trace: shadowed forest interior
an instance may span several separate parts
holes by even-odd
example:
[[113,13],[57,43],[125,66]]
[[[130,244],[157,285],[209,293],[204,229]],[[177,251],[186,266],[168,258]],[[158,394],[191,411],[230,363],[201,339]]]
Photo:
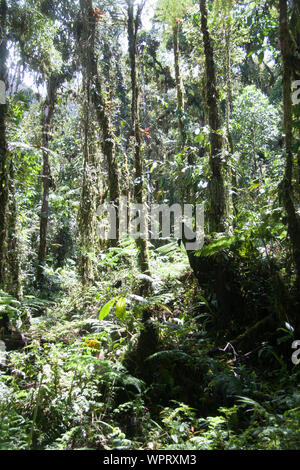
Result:
[[300,10],[299,0],[0,0],[0,450],[167,450],[267,450],[300,449]]

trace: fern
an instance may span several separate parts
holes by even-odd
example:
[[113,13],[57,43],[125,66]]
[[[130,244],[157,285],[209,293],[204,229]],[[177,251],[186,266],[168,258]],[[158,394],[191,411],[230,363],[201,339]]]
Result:
[[154,354],[148,357],[146,360],[151,360],[159,358],[165,359],[180,360],[188,362],[189,361],[193,360],[195,359],[191,356],[179,350],[167,350],[165,351],[161,351]]
[[130,375],[128,375],[124,373],[124,374],[121,375],[120,380],[124,387],[128,386],[132,386],[133,387],[141,394],[143,389],[145,388],[144,386],[144,382],[141,380],[137,378]]
[[4,314],[8,316],[10,321],[11,321],[15,326],[18,321],[21,313],[20,311],[20,307],[21,305],[19,301],[12,296],[8,294],[2,290],[0,290],[0,316],[1,318]]
[[169,255],[174,253],[178,251],[178,246],[176,242],[171,242],[156,249],[155,251],[161,255]]
[[212,242],[207,245],[203,246],[203,248],[195,253],[195,256],[201,257],[205,257],[212,256],[224,250],[232,248],[232,247],[237,240],[235,236],[226,236],[218,239]]

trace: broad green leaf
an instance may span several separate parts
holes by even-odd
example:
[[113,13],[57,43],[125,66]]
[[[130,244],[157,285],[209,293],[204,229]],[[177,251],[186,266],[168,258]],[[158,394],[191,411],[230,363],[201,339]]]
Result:
[[114,298],[107,302],[101,310],[99,314],[99,319],[100,321],[104,320],[104,318],[108,315],[115,304],[115,303],[117,300],[117,298]]
[[120,297],[122,298],[119,298],[116,304],[115,310],[115,314],[117,318],[118,318],[122,321],[124,321],[126,317],[126,300],[124,297]]

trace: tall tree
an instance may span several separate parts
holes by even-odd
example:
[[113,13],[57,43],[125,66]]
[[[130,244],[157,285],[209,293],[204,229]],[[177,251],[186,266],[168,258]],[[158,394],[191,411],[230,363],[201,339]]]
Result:
[[[144,189],[144,183],[143,153],[142,149],[143,143],[140,125],[139,113],[140,89],[138,75],[138,50],[137,37],[139,28],[141,24],[141,16],[145,1],[138,5],[135,12],[134,4],[134,0],[127,0],[128,10],[128,33],[129,53],[131,69],[131,84],[132,92],[131,115],[131,134],[133,141],[135,173],[134,190],[134,202],[138,204],[144,204],[145,200]],[[142,236],[136,240],[138,251],[138,261],[140,269],[144,273],[150,273],[147,240]],[[141,221],[141,227],[147,225],[147,221]]]
[[[77,37],[83,77],[84,105],[84,132],[85,136],[84,151],[84,172],[79,219],[80,220],[81,246],[82,253],[80,270],[83,283],[92,278],[92,269],[88,253],[92,250],[93,243],[96,207],[99,196],[97,192],[99,177],[99,164],[96,147],[93,143],[95,139],[90,131],[93,127],[92,118],[94,112],[100,131],[100,137],[101,147],[108,170],[108,189],[110,202],[114,204],[117,210],[120,192],[119,183],[119,177],[116,157],[115,140],[109,107],[107,105],[102,83],[98,68],[97,54],[96,50],[97,26],[101,23],[102,17],[94,7],[91,0],[80,0],[80,10],[81,14],[77,30]],[[119,237],[118,216],[116,240],[111,240],[112,246],[116,245]]]
[[[233,99],[232,96],[232,50],[233,46],[232,41],[233,37],[232,30],[232,11],[236,0],[216,0],[213,5],[214,14],[215,20],[218,15],[218,22],[221,27],[222,34],[224,38],[225,52],[224,56],[226,91],[226,128],[227,146],[231,156],[234,152],[234,147],[232,135],[230,129],[230,123]],[[237,177],[234,165],[227,165],[226,161],[226,169],[227,175],[224,177],[229,181],[231,180],[232,187],[237,189]],[[228,207],[231,206],[237,214],[236,201],[237,203],[236,191],[231,191],[228,195]]]
[[[42,152],[43,158],[42,179],[43,189],[42,202],[40,216],[40,232],[38,258],[38,264],[37,277],[38,283],[43,283],[44,277],[44,269],[47,251],[47,239],[49,215],[49,197],[51,188],[55,189],[55,185],[51,174],[50,159],[49,160],[51,137],[51,125],[54,114],[58,90],[64,82],[72,77],[75,66],[71,56],[72,49],[71,44],[71,36],[65,33],[57,42],[53,37],[53,42],[61,59],[60,67],[52,67],[45,73],[47,86],[47,94],[43,105],[42,120]],[[66,25],[67,21],[64,17],[60,17],[62,24],[68,32]],[[50,8],[50,12],[45,11],[52,16],[52,11]],[[43,57],[41,57],[41,65],[43,61]],[[54,18],[49,21],[54,21]]]
[[5,290],[19,300],[22,299],[23,294],[23,290],[21,276],[20,250],[20,246],[18,234],[18,208],[16,199],[15,184],[15,171],[13,158],[10,158],[9,165],[9,199],[8,208],[9,208],[7,220],[7,258],[8,266],[7,273],[5,277]]
[[177,97],[177,104],[178,124],[180,136],[180,145],[182,149],[186,142],[186,130],[184,120],[185,103],[184,90],[181,67],[180,48],[180,32],[182,20],[186,12],[188,6],[189,6],[193,3],[189,0],[159,0],[157,4],[156,16],[161,20],[167,22],[168,25],[172,33],[173,43],[174,62]]
[[172,27],[173,31],[173,45],[174,53],[175,73],[177,93],[177,104],[178,122],[181,139],[181,147],[183,148],[185,144],[186,140],[186,133],[184,121],[185,102],[184,97],[184,90],[182,77],[180,63],[180,57],[179,34],[180,26],[181,22],[180,18],[176,18],[174,23]]
[[[6,62],[8,53],[7,48],[7,4],[5,0],[1,0],[0,5],[0,90],[1,94],[0,113],[0,288],[20,299],[22,294],[19,260],[17,251],[16,220],[16,206],[14,190],[14,175],[13,162],[7,148],[6,123],[7,106],[5,102],[6,83],[7,75]],[[8,317],[7,313],[3,313],[0,317],[0,328],[8,329]]]
[[201,24],[201,29],[204,45],[206,84],[206,103],[208,111],[208,122],[210,129],[210,158],[209,160],[211,173],[211,177],[209,183],[209,205],[208,218],[209,230],[212,232],[224,232],[226,228],[227,201],[224,177],[224,167],[222,159],[223,149],[222,135],[220,134],[221,120],[219,108],[217,84],[214,57],[214,51],[211,37],[208,26],[208,13],[206,0],[200,0]]
[[43,189],[42,202],[40,216],[40,236],[39,243],[38,262],[37,279],[40,284],[43,280],[43,270],[45,262],[47,250],[47,237],[49,214],[49,195],[50,189],[53,184],[52,180],[49,157],[50,128],[55,106],[57,92],[60,82],[56,74],[52,74],[49,78],[47,84],[47,95],[43,106],[42,121],[42,152],[43,158],[42,179]]
[[286,213],[287,213],[288,229],[293,251],[293,256],[297,274],[297,278],[296,282],[298,291],[300,294],[300,246],[299,242],[300,238],[300,218],[296,211],[293,194],[293,120],[292,97],[292,89],[293,59],[295,54],[294,47],[290,32],[289,24],[288,5],[287,0],[279,0],[279,28],[281,51],[282,58],[283,78],[282,82],[283,90],[283,119],[285,139],[285,171],[284,178],[281,184],[282,198]]
[[[92,104],[94,108],[98,125],[101,133],[100,137],[101,147],[106,163],[108,171],[108,180],[109,200],[115,206],[117,211],[119,202],[120,192],[119,174],[116,155],[115,138],[111,116],[111,111],[106,101],[105,94],[99,73],[96,48],[97,28],[101,22],[102,18],[101,13],[93,7],[92,0],[80,0],[81,15],[78,39],[80,52],[86,98],[87,102]],[[119,224],[117,215],[116,240],[111,240],[112,246],[116,245],[119,237]],[[88,168],[87,160],[84,167]],[[85,155],[86,159],[89,157]]]
[[8,178],[9,165],[7,148],[6,127],[6,104],[2,102],[5,94],[7,48],[7,3],[5,0],[1,0],[0,5],[0,82],[1,92],[0,117],[0,287],[5,283],[5,264],[7,248],[7,228],[8,206],[9,191]]
[[42,151],[42,172],[41,176],[42,186],[42,199],[41,203],[37,275],[37,284],[42,285],[44,281],[44,270],[47,251],[47,239],[49,215],[49,202],[50,190],[53,185],[50,166],[51,122],[53,118],[58,89],[64,81],[72,76],[75,61],[70,60],[73,50],[71,42],[68,7],[70,8],[70,2],[66,0],[57,3],[55,9],[53,2],[48,3],[40,1],[27,0],[20,5],[14,2],[10,11],[11,35],[19,49],[23,63],[29,70],[36,72],[46,85],[47,90],[42,109],[41,124],[42,133],[40,147]]

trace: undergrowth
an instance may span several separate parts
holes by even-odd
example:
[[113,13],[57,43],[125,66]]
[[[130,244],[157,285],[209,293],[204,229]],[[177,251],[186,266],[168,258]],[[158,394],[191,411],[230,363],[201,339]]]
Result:
[[[111,257],[100,259],[99,268],[103,273],[103,279],[89,288],[78,288],[73,275],[68,285],[68,296],[64,286],[59,300],[38,301],[33,294],[21,305],[7,297],[8,311],[14,315],[19,308],[30,320],[30,327],[26,326],[27,345],[22,350],[3,353],[0,375],[0,449],[185,449],[189,450],[224,449],[295,449],[300,447],[300,407],[299,368],[286,359],[280,348],[280,343],[284,342],[288,332],[280,332],[278,345],[263,343],[254,346],[251,354],[233,347],[221,348],[216,344],[213,334],[215,309],[213,303],[207,302],[192,273],[187,269],[187,259],[176,245],[172,244],[153,254],[157,268],[151,280],[153,292],[145,297],[140,289],[143,280],[134,266],[129,266],[126,259],[130,245],[122,250],[111,250]],[[120,319],[114,313],[114,307],[101,322],[98,315],[112,298],[125,298],[126,314]],[[155,340],[141,350],[141,339],[147,330]],[[116,264],[121,275],[114,276]],[[3,293],[2,311],[6,304]]]

